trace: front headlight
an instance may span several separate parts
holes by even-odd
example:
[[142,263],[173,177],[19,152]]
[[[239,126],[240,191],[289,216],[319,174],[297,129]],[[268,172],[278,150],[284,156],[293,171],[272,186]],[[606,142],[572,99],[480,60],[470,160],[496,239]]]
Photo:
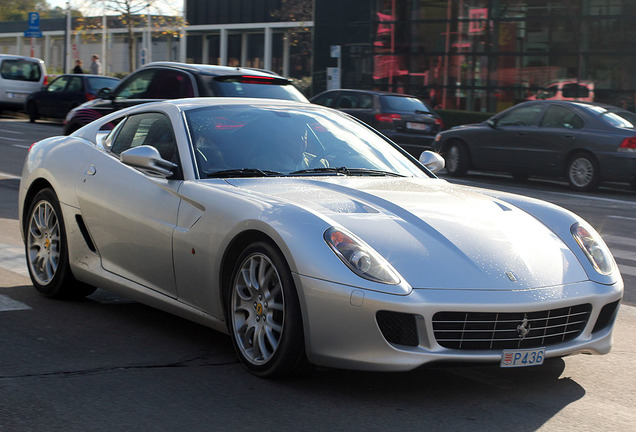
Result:
[[325,240],[337,256],[357,275],[370,281],[394,285],[399,284],[400,280],[395,271],[383,257],[360,239],[356,238],[353,234],[344,231],[331,226],[324,234]]
[[616,269],[616,265],[612,255],[608,248],[597,232],[589,225],[581,223],[577,223],[571,226],[571,232],[574,238],[581,248],[594,268],[600,273],[604,275],[609,275]]

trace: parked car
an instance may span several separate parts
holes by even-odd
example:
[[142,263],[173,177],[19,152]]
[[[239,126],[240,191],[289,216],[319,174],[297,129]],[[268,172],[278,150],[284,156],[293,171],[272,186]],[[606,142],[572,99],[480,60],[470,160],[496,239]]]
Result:
[[72,109],[88,101],[95,99],[99,90],[104,89],[112,89],[121,81],[117,78],[96,75],[76,74],[67,74],[56,77],[48,86],[41,90],[30,94],[27,98],[24,106],[31,122],[43,117],[48,118],[65,118],[68,112]]
[[47,84],[47,78],[45,65],[42,60],[35,58],[12,55],[0,54],[0,110],[19,111],[23,111],[25,101],[28,95],[41,89],[43,85]]
[[611,349],[613,325],[623,293],[623,281],[609,249],[591,226],[570,211],[530,198],[450,184],[426,169],[441,170],[444,161],[434,152],[423,152],[420,164],[375,130],[341,112],[312,104],[278,100],[229,98],[194,98],[146,104],[111,113],[69,136],[49,138],[34,144],[26,157],[19,192],[19,211],[29,273],[36,290],[47,297],[83,297],[100,287],[228,333],[245,368],[259,376],[278,376],[305,372],[310,364],[353,369],[387,371],[409,370],[434,362],[491,362],[505,367],[538,366],[546,359],[578,353],[603,354]]
[[142,67],[124,79],[116,88],[99,93],[97,99],[90,101],[70,111],[65,120],[64,134],[69,134],[98,118],[123,108],[149,102],[170,99],[212,96],[233,97],[269,98],[308,102],[307,98],[293,86],[290,80],[273,73],[259,69],[167,62],[154,62]]
[[312,103],[330,107],[346,112],[361,120],[378,130],[390,139],[402,147],[417,159],[424,150],[430,149],[436,133],[442,129],[442,118],[426,103],[414,96],[389,92],[343,89],[345,90],[332,90],[324,92],[311,99]]
[[591,81],[583,81],[575,79],[562,79],[550,83],[542,90],[541,90],[535,95],[528,97],[528,100],[562,100],[577,101],[594,102],[595,94],[594,90],[596,85]]
[[445,157],[448,175],[460,176],[471,170],[507,172],[522,180],[532,175],[567,179],[572,189],[580,191],[594,190],[602,181],[629,182],[636,189],[636,114],[614,106],[582,102],[554,101],[530,101],[510,108],[481,123],[456,127],[438,134],[435,139],[434,149]]

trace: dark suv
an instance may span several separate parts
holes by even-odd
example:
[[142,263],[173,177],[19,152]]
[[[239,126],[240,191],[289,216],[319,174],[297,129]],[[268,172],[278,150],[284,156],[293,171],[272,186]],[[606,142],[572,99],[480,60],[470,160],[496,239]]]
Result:
[[142,67],[128,76],[112,91],[105,89],[99,92],[97,99],[85,103],[69,112],[64,122],[64,134],[69,134],[98,118],[115,111],[138,104],[160,100],[205,96],[270,98],[309,102],[305,96],[293,86],[290,80],[270,72],[256,69],[168,62],[155,62]]
[[370,125],[403,148],[417,159],[423,151],[431,148],[434,137],[442,129],[442,121],[439,115],[424,102],[414,96],[402,94],[376,91],[342,89],[326,91],[312,98],[310,102],[330,107],[346,112]]

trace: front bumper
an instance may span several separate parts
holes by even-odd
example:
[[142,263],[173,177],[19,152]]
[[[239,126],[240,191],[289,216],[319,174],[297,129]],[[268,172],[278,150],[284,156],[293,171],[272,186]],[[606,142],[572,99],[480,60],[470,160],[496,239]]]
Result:
[[[444,348],[437,342],[433,329],[432,317],[438,312],[463,312],[526,313],[549,310],[590,303],[591,311],[588,320],[580,334],[568,341],[547,346],[546,358],[562,356],[579,353],[604,354],[610,351],[612,344],[612,329],[618,308],[613,309],[611,317],[605,317],[606,324],[595,327],[604,306],[620,301],[623,293],[623,282],[608,286],[589,281],[563,286],[521,291],[508,291],[417,289],[407,296],[400,296],[375,292],[337,284],[295,274],[303,315],[307,354],[311,362],[318,365],[350,369],[384,371],[407,371],[432,362],[500,362],[502,354],[502,349],[470,350]],[[416,343],[410,346],[389,342],[378,324],[377,314],[381,311],[397,312],[411,315],[414,319],[416,332]]]

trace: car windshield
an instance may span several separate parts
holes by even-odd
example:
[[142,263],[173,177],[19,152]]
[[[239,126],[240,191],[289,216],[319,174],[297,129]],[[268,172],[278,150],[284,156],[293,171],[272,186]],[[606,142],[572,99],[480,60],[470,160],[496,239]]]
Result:
[[629,111],[618,108],[610,108],[601,106],[589,105],[579,105],[582,107],[599,115],[602,121],[612,126],[621,128],[636,129],[636,114]]
[[307,102],[307,98],[284,78],[265,77],[257,76],[222,76],[218,77],[202,76],[203,80],[210,89],[212,94],[217,96],[230,97],[265,98],[288,100],[294,101]]
[[419,99],[413,97],[393,96],[385,96],[381,98],[381,102],[384,108],[391,111],[414,112],[428,113],[432,113],[431,109]]
[[188,110],[185,115],[199,171],[201,177],[255,177],[289,175],[354,175],[427,177],[427,173],[379,135],[365,126],[347,118],[341,113],[324,110],[314,106],[303,108],[286,106],[222,105]]

